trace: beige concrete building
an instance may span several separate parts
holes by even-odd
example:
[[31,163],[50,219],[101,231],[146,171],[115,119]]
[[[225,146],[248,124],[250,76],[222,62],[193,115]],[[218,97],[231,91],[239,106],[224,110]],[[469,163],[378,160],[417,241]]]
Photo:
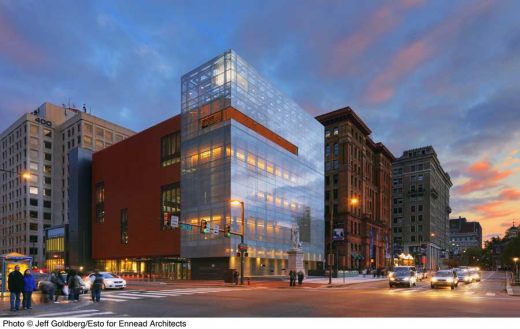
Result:
[[54,225],[64,224],[68,223],[68,159],[67,155],[71,149],[80,147],[94,151],[100,150],[128,137],[135,132],[76,109],[61,107],[48,103],[44,103],[34,111],[25,114],[0,134],[0,168],[17,173],[26,171],[30,172],[31,178],[27,181],[15,174],[3,171],[0,175],[0,253],[17,252],[34,256],[34,264],[44,267],[44,230]]
[[442,264],[442,259],[447,257],[447,252],[449,237],[450,191],[452,184],[449,174],[444,171],[432,146],[418,148],[404,151],[401,157],[393,163],[393,219],[392,226],[393,230],[394,254],[409,253],[414,256],[416,265],[422,264],[429,269],[435,269]]

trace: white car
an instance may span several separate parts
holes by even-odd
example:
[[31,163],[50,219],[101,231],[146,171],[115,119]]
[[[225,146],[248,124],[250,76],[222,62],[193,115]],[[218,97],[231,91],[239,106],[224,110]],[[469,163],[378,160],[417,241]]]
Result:
[[[99,272],[99,273],[103,278],[103,284],[102,289],[123,289],[127,286],[126,280],[125,280],[114,274],[110,272]],[[90,283],[90,287],[93,283],[95,278],[95,273],[91,273],[93,274],[89,274],[88,278]]]

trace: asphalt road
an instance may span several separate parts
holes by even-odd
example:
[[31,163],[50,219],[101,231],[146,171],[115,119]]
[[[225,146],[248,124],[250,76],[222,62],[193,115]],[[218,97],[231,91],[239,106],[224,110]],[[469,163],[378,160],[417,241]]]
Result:
[[[198,287],[187,285],[140,286],[122,291],[102,292],[102,302],[93,304],[86,296],[80,303],[56,304],[47,304],[30,311],[30,316],[41,317],[49,316],[94,317],[98,316],[107,317],[297,317],[516,317],[520,316],[520,297],[507,295],[505,291],[505,280],[503,272],[483,272],[483,279],[480,283],[461,284],[453,291],[448,288],[430,289],[429,279],[419,283],[415,288],[389,288],[387,281],[354,284],[346,287],[259,287],[224,287],[212,286]],[[17,312],[17,316],[25,313]]]

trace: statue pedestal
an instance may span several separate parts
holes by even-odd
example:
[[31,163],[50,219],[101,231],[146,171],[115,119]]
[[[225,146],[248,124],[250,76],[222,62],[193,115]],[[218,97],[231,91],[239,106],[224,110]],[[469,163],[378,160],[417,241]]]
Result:
[[286,269],[286,273],[289,273],[291,270],[296,272],[297,274],[300,270],[301,271],[305,274],[304,264],[303,259],[304,259],[303,255],[304,255],[303,251],[302,251],[298,249],[292,249],[287,252],[288,254],[288,268]]

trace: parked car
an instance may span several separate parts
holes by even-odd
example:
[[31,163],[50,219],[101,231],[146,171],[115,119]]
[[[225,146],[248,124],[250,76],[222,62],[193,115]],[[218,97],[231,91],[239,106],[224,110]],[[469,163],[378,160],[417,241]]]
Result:
[[416,286],[417,280],[417,276],[414,268],[410,267],[396,267],[389,275],[389,284],[390,288],[402,285],[410,287]]
[[466,284],[472,283],[473,279],[470,272],[466,269],[458,268],[454,270],[456,271],[459,282],[463,282]]
[[[101,274],[103,278],[103,284],[102,289],[124,289],[126,286],[126,280],[125,280],[114,274],[110,272],[99,272],[99,274]],[[89,287],[91,286],[94,281],[95,277],[95,273],[92,273],[88,275]]]
[[440,270],[435,273],[431,280],[431,287],[432,289],[438,287],[449,287],[453,290],[454,288],[458,286],[458,277],[456,271],[452,270]]

